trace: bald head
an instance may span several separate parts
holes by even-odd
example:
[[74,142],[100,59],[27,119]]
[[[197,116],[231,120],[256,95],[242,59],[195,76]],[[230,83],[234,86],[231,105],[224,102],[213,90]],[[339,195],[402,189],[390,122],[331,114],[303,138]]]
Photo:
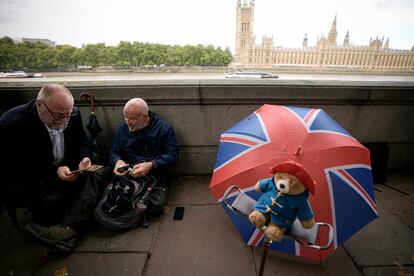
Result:
[[124,108],[124,111],[128,109],[129,110],[136,113],[137,114],[148,115],[149,108],[147,104],[143,99],[139,98],[133,98],[127,102]]
[[131,132],[139,130],[145,127],[149,124],[150,118],[148,114],[149,112],[149,108],[147,104],[143,99],[139,98],[133,98],[127,102],[125,106],[123,111],[124,115],[124,120],[128,127]]
[[55,84],[48,84],[40,89],[37,98],[46,102],[52,101],[63,102],[61,101],[67,102],[71,102],[72,106],[74,102],[74,101],[73,97],[69,90],[65,87],[63,85]]

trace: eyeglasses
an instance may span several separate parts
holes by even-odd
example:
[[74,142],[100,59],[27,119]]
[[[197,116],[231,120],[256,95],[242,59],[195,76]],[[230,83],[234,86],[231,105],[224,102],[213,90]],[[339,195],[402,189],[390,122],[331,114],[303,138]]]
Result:
[[55,120],[59,120],[64,118],[68,118],[72,117],[76,115],[76,113],[73,109],[71,113],[67,113],[53,112],[47,105],[44,101],[39,99],[39,101],[43,103],[46,108],[53,118]]

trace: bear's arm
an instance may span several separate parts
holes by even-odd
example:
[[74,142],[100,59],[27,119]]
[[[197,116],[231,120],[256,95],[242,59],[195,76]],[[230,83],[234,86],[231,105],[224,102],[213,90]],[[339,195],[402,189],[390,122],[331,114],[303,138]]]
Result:
[[269,183],[270,183],[269,179],[263,179],[258,182],[259,186],[258,184],[259,190],[261,192],[267,192],[267,191],[269,187]]

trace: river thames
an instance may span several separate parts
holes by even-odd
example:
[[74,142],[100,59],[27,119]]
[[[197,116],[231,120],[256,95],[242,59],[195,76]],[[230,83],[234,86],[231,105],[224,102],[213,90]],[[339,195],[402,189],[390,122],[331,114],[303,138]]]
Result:
[[[114,81],[149,80],[194,80],[198,79],[205,80],[220,80],[225,79],[224,73],[168,73],[150,72],[146,73],[124,72],[107,72],[103,73],[91,72],[73,72],[69,73],[41,73],[45,76],[42,78],[6,78],[0,79],[0,82],[46,82],[89,81]],[[277,80],[287,80],[330,81],[345,81],[384,82],[400,82],[409,83],[414,82],[414,75],[379,75],[357,74],[307,74],[301,73],[299,74],[283,73],[278,74]]]

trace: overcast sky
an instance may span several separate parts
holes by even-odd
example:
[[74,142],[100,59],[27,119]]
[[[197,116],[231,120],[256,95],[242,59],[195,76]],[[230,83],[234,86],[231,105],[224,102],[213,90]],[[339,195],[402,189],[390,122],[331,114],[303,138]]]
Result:
[[[121,41],[133,41],[179,45],[211,44],[215,46],[229,47],[234,54],[237,0],[0,0],[0,38],[6,35],[15,38],[23,37],[40,38],[47,38],[59,44],[68,44],[79,47],[84,43],[104,43],[108,45],[116,45]],[[350,42],[355,45],[368,45],[370,37],[390,38],[390,48],[401,49],[410,49],[414,44],[414,0],[269,0],[256,0],[254,32],[256,36],[256,43],[261,42],[262,35],[273,36],[274,45],[288,47],[301,47],[303,36],[307,33],[309,46],[314,46],[318,36],[327,35],[332,24],[335,14],[337,14],[338,45],[342,43],[348,29],[350,33]]]

